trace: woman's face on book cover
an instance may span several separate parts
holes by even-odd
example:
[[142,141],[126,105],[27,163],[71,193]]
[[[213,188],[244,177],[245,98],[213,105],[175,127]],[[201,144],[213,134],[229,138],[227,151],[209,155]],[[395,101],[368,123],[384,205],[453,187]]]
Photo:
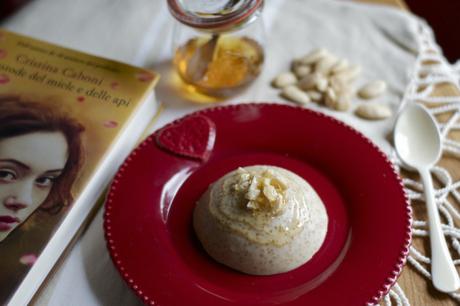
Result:
[[68,154],[68,146],[64,135],[60,132],[34,132],[32,133],[1,139],[0,140],[0,242],[20,224],[26,220],[46,199],[50,192],[54,183],[62,172],[67,160]]

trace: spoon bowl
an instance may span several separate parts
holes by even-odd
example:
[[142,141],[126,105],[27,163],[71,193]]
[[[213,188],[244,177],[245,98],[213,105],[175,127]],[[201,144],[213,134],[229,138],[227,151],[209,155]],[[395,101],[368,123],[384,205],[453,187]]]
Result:
[[418,104],[411,104],[404,109],[397,118],[394,130],[394,139],[396,151],[405,166],[408,166],[409,170],[417,170],[420,174],[423,183],[428,216],[429,229],[431,249],[431,274],[434,287],[443,292],[453,292],[460,288],[460,279],[450,255],[444,235],[442,230],[440,217],[434,196],[433,184],[430,172],[431,167],[434,166],[441,156],[442,149],[441,136],[436,124],[434,117],[422,106]]
[[395,145],[397,153],[400,158],[409,168],[416,169],[420,167],[429,167],[435,164],[440,158],[442,150],[441,141],[441,137],[434,118],[423,106],[416,104],[411,104],[402,112],[398,118],[395,126],[394,135]]

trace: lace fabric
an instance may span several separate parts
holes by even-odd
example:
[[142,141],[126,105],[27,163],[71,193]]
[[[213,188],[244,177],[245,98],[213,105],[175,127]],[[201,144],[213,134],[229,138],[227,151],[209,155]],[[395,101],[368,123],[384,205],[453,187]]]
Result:
[[[418,42],[420,50],[410,80],[411,80],[404,94],[401,105],[400,110],[410,103],[426,103],[430,105],[429,110],[436,118],[442,136],[443,154],[449,154],[460,157],[460,141],[451,138],[451,132],[460,130],[460,61],[453,65],[448,62],[443,55],[441,49],[436,43],[431,29],[425,23],[419,22]],[[443,185],[435,190],[435,198],[441,217],[444,221],[442,227],[448,244],[451,248],[455,266],[460,264],[460,227],[455,224],[455,220],[460,221],[460,180],[454,181],[448,169],[436,165],[431,170],[432,176]],[[407,262],[429,282],[431,281],[430,265],[431,261],[430,257],[412,244]],[[418,180],[403,178],[405,189],[412,206],[420,205],[424,202],[423,186]],[[408,298],[399,284],[395,284],[382,301],[385,306],[400,305],[410,305]],[[418,237],[428,237],[428,224],[426,220],[420,219],[414,219],[412,231],[414,239]],[[453,94],[440,96],[435,94],[435,89],[441,84],[451,85]],[[401,170],[402,164],[393,149],[390,157],[397,170]],[[460,292],[447,293],[453,299],[460,303]],[[447,121],[439,120],[439,116],[448,117]]]

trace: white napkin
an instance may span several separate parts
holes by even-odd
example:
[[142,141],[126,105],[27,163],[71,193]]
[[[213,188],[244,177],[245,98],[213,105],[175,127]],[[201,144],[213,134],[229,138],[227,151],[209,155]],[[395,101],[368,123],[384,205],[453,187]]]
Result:
[[[290,60],[318,47],[325,47],[337,55],[347,58],[352,62],[363,66],[363,74],[357,84],[372,80],[382,79],[388,83],[389,92],[377,100],[390,105],[395,112],[408,81],[408,73],[412,71],[417,48],[416,35],[418,20],[409,14],[389,7],[328,0],[270,0],[265,3],[264,17],[267,28],[266,64],[262,74],[249,90],[224,104],[257,101],[270,101],[284,103],[278,96],[278,91],[269,86],[271,79],[279,73],[289,69]],[[153,68],[159,71],[163,76],[157,91],[158,98],[166,105],[156,127],[187,113],[207,106],[193,104],[178,97],[167,81],[171,76],[170,66],[172,26],[174,22],[167,11],[166,1],[138,0],[133,1],[93,0],[35,0],[19,13],[0,25],[15,31],[95,54]],[[36,302],[41,305],[132,305],[141,304],[124,283],[112,264],[105,246],[102,227],[102,212],[101,210],[51,279]],[[386,138],[393,125],[392,119],[379,122],[368,122],[354,116],[351,111],[347,113],[337,113],[312,104],[312,108],[328,113],[350,124],[368,136],[385,151],[389,152],[390,146]]]

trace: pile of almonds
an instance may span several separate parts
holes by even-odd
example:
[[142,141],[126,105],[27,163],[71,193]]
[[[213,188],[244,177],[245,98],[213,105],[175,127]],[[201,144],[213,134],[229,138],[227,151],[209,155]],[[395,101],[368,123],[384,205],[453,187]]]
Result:
[[[354,82],[361,74],[361,66],[350,64],[348,60],[343,58],[339,58],[326,49],[321,48],[314,50],[303,57],[293,60],[291,68],[292,71],[279,74],[273,81],[273,86],[282,90],[281,95],[291,101],[303,105],[308,104],[312,102],[324,105],[329,108],[338,111],[346,111],[350,109],[352,99],[357,96],[362,99],[369,100],[376,98],[383,94],[386,90],[386,83],[383,81],[373,81],[368,83],[355,92]],[[391,110],[385,105],[373,103],[360,104],[354,113],[362,118],[374,120],[389,118],[392,114]]]

